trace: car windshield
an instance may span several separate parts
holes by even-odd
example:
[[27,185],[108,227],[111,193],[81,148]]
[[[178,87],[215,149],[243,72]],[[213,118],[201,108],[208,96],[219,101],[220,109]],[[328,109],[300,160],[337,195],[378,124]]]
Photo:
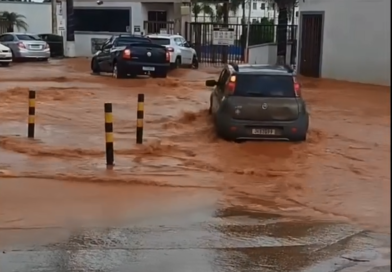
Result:
[[16,36],[19,40],[28,41],[41,41],[41,38],[35,35],[23,34],[17,34]]
[[234,94],[236,96],[244,96],[267,97],[295,97],[295,93],[294,88],[293,79],[291,76],[271,75],[254,75],[238,74],[236,81],[236,88]]
[[151,42],[155,44],[162,45],[170,45],[170,39],[166,38],[150,38]]
[[119,46],[125,46],[134,43],[151,43],[149,39],[145,38],[126,37],[121,37],[116,40],[116,45]]

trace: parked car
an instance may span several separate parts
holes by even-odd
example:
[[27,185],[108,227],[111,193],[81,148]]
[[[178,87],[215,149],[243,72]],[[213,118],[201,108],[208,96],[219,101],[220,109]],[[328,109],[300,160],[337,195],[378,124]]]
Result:
[[38,36],[49,45],[51,58],[52,57],[63,57],[64,55],[64,41],[62,36],[61,35],[51,34],[39,34],[36,36]]
[[247,64],[235,65],[229,64],[225,66],[220,75],[218,81],[212,80],[206,80],[206,86],[215,87],[210,98],[210,112],[213,116],[216,130],[218,135],[228,140],[255,140],[259,139],[268,140],[276,140],[305,141],[309,125],[309,115],[306,108],[306,104],[304,100],[301,96],[301,89],[299,84],[296,79],[294,71],[290,67],[269,65],[251,65]]
[[0,65],[3,66],[9,66],[9,65],[12,61],[12,54],[10,48],[6,47],[8,46],[2,45],[0,42]]
[[170,65],[174,68],[178,68],[183,65],[192,67],[196,69],[198,68],[198,60],[197,55],[195,49],[191,47],[191,46],[183,37],[179,35],[165,34],[150,34],[146,36],[151,39],[152,43],[162,45],[166,47],[169,52],[170,56]]
[[36,35],[27,33],[16,33],[5,33],[0,35],[0,42],[10,48],[12,55],[14,59],[34,59],[47,61],[50,56],[50,49],[48,44]]
[[148,74],[154,77],[158,77],[165,78],[169,69],[170,57],[169,52],[167,52],[166,47],[151,43],[151,40],[145,37],[136,35],[124,34],[126,35],[113,36],[104,43],[101,48],[93,57],[91,63],[91,70],[96,74],[103,72],[112,73],[113,77],[118,78],[123,78],[129,75],[132,77],[139,75],[144,75]]

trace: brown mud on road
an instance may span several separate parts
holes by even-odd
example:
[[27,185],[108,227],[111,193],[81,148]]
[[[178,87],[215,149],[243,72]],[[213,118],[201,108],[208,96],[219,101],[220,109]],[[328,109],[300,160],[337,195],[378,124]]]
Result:
[[[212,208],[203,208],[211,217],[216,206],[251,213],[268,215],[268,220],[321,221],[342,222],[377,231],[390,233],[390,92],[389,88],[321,80],[302,79],[303,91],[311,116],[311,124],[307,142],[298,144],[282,142],[248,142],[240,144],[226,142],[216,137],[207,111],[210,93],[203,84],[206,79],[218,77],[216,69],[175,71],[166,79],[145,78],[117,80],[106,75],[96,76],[90,74],[88,60],[75,59],[71,60],[54,61],[46,65],[32,63],[16,65],[0,74],[0,193],[0,206],[10,208],[0,214],[0,225],[9,225],[29,214],[24,220],[26,226],[44,224],[43,210],[48,212],[47,226],[71,221],[76,226],[110,221],[117,222],[122,216],[136,220],[123,207],[129,207],[156,200],[157,206],[148,205],[134,216],[141,214],[157,215],[166,202],[175,199],[176,205],[184,209],[208,203]],[[107,171],[104,162],[103,106],[105,102],[113,102],[116,165],[112,171]],[[27,92],[28,88],[37,90],[36,139],[26,140]],[[145,93],[145,145],[135,146],[137,93]],[[38,201],[40,195],[55,195],[56,190],[64,190],[69,197],[58,197],[60,216],[54,216],[56,209],[49,207],[56,197],[48,197]],[[110,204],[102,214],[94,207],[101,200]],[[28,199],[35,187],[37,191],[29,202],[23,203],[23,198]],[[18,191],[18,200],[12,199],[12,193]],[[24,191],[14,184],[28,187]],[[113,213],[113,217],[107,220],[105,215]],[[93,219],[84,218],[89,213]],[[301,226],[301,231],[310,232]],[[128,198],[136,200],[130,204]]]

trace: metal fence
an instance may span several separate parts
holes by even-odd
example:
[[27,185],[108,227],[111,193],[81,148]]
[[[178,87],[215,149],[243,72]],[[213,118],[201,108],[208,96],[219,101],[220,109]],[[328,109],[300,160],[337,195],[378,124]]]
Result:
[[[245,51],[247,36],[247,25],[239,24],[224,24],[205,22],[202,23],[196,22],[185,24],[185,35],[187,40],[192,43],[197,53],[199,61],[203,63],[211,63],[215,64],[220,63],[234,62],[239,63],[245,61],[246,55]],[[249,46],[276,42],[277,25],[250,24],[249,33]],[[213,45],[213,29],[223,27],[231,29],[234,31],[234,44],[229,46]],[[287,25],[287,36],[286,41],[295,43],[296,39],[297,27],[296,25]]]
[[166,32],[168,34],[174,34],[175,32],[175,22],[173,21],[166,21],[162,22],[156,21],[144,21],[144,30],[147,32],[144,34],[149,34]]

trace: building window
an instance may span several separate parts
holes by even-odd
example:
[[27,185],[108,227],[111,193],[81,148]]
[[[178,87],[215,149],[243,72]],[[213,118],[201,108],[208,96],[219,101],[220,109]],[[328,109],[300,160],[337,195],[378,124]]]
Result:
[[[130,9],[76,9],[75,7],[74,11],[75,27],[75,31],[103,32],[126,32],[130,25]],[[115,18],[115,20],[112,19]]]
[[265,10],[266,6],[265,3],[262,3],[260,8],[262,9],[260,10]]
[[257,8],[257,3],[254,2],[253,5],[253,10],[256,10]]

